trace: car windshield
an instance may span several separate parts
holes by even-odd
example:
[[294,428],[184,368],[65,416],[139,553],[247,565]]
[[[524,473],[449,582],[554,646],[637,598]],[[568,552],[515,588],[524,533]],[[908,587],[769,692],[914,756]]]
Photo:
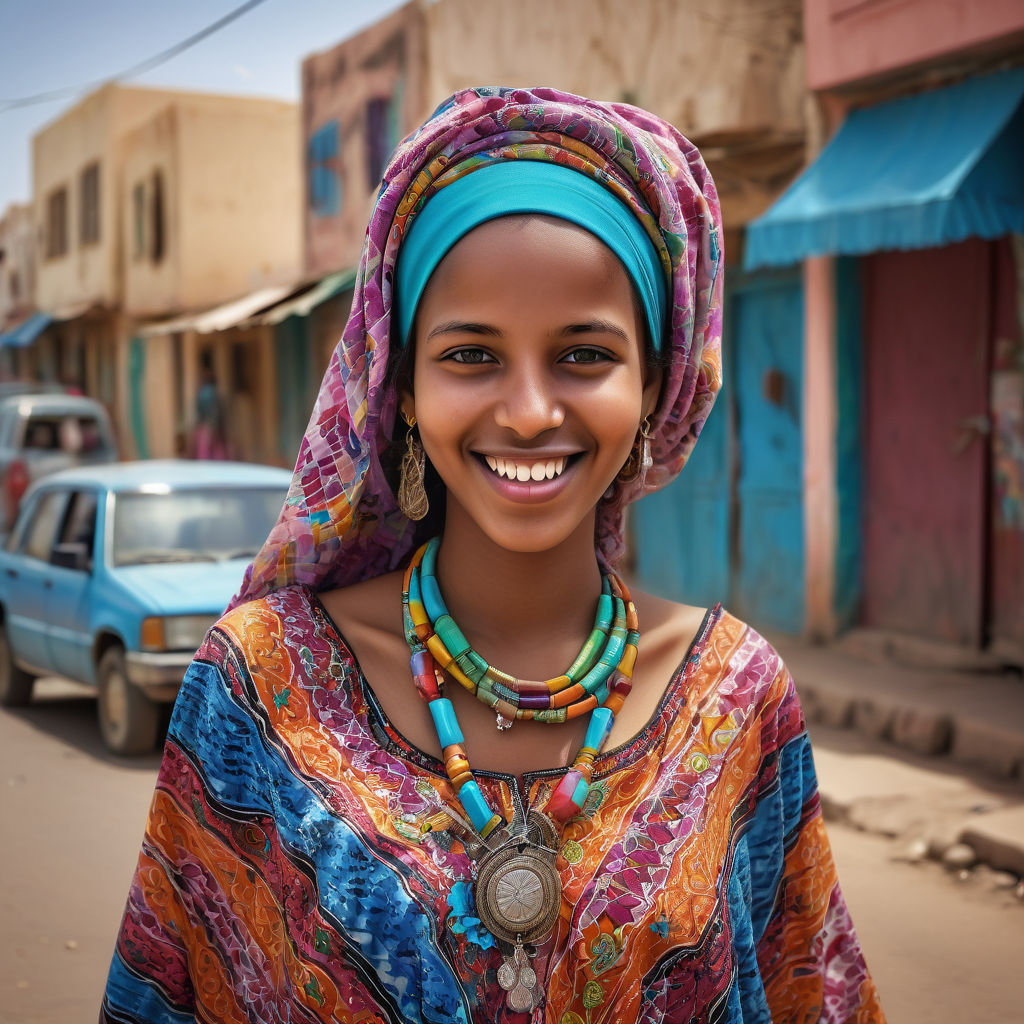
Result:
[[220,561],[236,558],[251,558],[259,549],[276,521],[286,494],[285,487],[251,487],[219,490],[210,489],[180,490],[162,493],[119,493],[115,500],[112,562],[117,566],[173,562]]

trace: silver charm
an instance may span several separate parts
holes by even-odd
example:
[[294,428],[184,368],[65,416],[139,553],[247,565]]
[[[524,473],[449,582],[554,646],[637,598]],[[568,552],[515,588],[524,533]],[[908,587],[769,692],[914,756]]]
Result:
[[511,728],[514,720],[505,718],[499,711],[496,716],[496,726],[499,731],[505,731]]
[[527,955],[521,940],[517,940],[512,956],[506,955],[502,964],[497,973],[498,983],[506,993],[509,1007],[517,1012],[526,1012],[533,1009],[539,1001],[540,995],[537,991],[537,975],[533,968],[527,961]]

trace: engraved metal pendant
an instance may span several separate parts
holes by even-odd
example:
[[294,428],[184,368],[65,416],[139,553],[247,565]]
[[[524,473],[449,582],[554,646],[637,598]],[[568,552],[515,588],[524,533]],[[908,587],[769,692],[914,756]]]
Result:
[[506,992],[509,1007],[519,1013],[534,1009],[541,999],[536,972],[528,960],[524,944],[541,942],[549,933],[557,920],[561,904],[561,882],[555,865],[558,834],[553,822],[543,814],[531,808],[523,821],[517,822],[520,830],[514,839],[491,836],[492,844],[479,862],[475,887],[475,901],[478,917],[491,934],[514,950],[506,954],[497,974],[498,983]]
[[548,934],[557,919],[561,901],[561,882],[555,866],[555,852],[533,844],[524,837],[506,844],[485,856],[480,865],[476,884],[475,901],[480,920],[493,935],[509,943],[536,942]]

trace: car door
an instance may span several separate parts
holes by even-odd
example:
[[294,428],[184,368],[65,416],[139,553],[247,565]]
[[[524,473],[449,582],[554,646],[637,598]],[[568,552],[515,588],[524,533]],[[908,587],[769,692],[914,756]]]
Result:
[[49,656],[48,623],[55,602],[54,581],[50,558],[54,542],[67,504],[68,493],[65,489],[49,488],[36,494],[29,508],[24,508],[17,525],[11,552],[14,557],[8,559],[4,569],[8,596],[7,620],[9,637],[16,659],[41,672],[53,671]]
[[48,625],[49,658],[57,673],[85,682],[93,680],[91,649],[92,641],[89,621],[93,587],[93,556],[96,549],[97,495],[92,489],[82,489],[71,492],[54,547],[68,552],[81,551],[84,556],[84,563],[75,567],[51,564],[53,586]]

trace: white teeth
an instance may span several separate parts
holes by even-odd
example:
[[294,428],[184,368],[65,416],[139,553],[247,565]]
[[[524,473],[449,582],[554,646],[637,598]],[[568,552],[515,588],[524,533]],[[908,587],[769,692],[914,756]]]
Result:
[[484,457],[490,469],[498,475],[511,480],[522,482],[534,481],[538,482],[559,476],[564,470],[567,462],[565,456],[553,460],[524,463],[519,463],[513,460],[495,456],[486,455]]

